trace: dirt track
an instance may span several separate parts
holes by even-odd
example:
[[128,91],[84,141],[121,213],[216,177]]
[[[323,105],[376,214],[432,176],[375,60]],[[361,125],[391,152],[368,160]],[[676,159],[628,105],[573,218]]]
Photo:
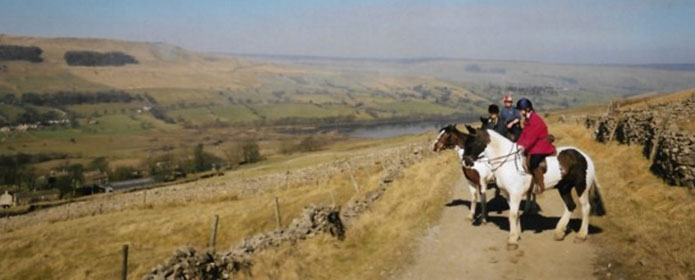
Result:
[[507,205],[503,198],[492,199],[494,191],[487,192],[491,201],[488,205],[489,213],[489,222],[484,225],[474,226],[464,217],[468,214],[470,203],[470,195],[463,182],[459,182],[452,191],[451,200],[447,203],[441,220],[430,228],[426,236],[422,239],[413,264],[405,268],[396,278],[401,279],[593,279],[594,263],[597,249],[592,243],[592,235],[601,230],[590,226],[590,238],[582,243],[573,243],[579,223],[574,214],[570,226],[572,230],[563,241],[553,241],[553,229],[562,211],[562,203],[555,190],[551,190],[538,197],[538,203],[542,209],[540,216],[522,217],[522,234],[518,250],[507,251],[506,242],[508,234]]

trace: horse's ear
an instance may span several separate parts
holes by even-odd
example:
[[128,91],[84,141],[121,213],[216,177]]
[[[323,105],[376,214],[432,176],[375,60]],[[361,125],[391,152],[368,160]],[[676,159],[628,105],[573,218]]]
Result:
[[482,116],[481,115],[480,120],[481,122],[484,127],[488,122],[488,119]]
[[470,134],[476,134],[476,130],[472,127],[470,125],[466,125],[466,129],[468,130]]

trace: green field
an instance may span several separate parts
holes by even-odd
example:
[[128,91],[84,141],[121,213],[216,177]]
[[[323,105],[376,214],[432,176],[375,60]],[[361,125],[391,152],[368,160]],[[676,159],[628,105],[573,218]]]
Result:
[[215,106],[208,109],[218,118],[220,118],[220,120],[232,123],[244,123],[258,120],[260,118],[252,112],[249,108],[243,105],[229,104],[224,105]]
[[5,104],[0,104],[0,116],[1,116],[9,121],[13,121],[17,119],[21,114],[25,112],[26,111],[22,108],[18,106]]

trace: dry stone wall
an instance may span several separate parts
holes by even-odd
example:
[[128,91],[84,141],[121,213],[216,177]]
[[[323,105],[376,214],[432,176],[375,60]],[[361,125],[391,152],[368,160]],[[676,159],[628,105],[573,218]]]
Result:
[[587,117],[586,122],[587,127],[596,127],[595,136],[597,141],[604,142],[616,141],[623,144],[638,144],[644,147],[643,154],[652,160],[651,171],[666,180],[669,184],[683,186],[695,187],[695,134],[681,129],[695,119],[695,97],[691,96],[687,100],[651,106],[647,109],[635,110],[628,110],[615,115],[596,117]]
[[176,250],[171,258],[166,262],[152,269],[150,273],[144,276],[143,280],[174,279],[232,279],[239,273],[249,274],[252,264],[252,257],[257,253],[266,249],[277,247],[283,244],[294,244],[302,240],[321,234],[329,234],[341,240],[345,237],[347,227],[384,195],[393,180],[401,176],[404,168],[416,163],[424,157],[425,151],[429,146],[425,143],[411,146],[404,152],[400,153],[393,163],[383,169],[379,186],[375,189],[367,192],[351,200],[343,207],[316,205],[308,205],[299,217],[295,218],[287,228],[270,232],[261,233],[245,239],[230,250],[222,253],[215,253],[208,251],[198,252],[195,248],[188,247]]
[[152,207],[165,204],[184,204],[191,201],[202,200],[212,200],[227,196],[238,196],[242,197],[263,193],[284,187],[288,184],[292,186],[309,184],[318,181],[325,182],[337,174],[347,174],[349,167],[354,172],[373,167],[376,163],[387,169],[392,169],[405,163],[409,163],[418,156],[413,151],[421,151],[429,143],[413,143],[385,149],[376,152],[355,155],[349,158],[291,170],[289,173],[279,172],[260,176],[244,178],[218,178],[127,193],[113,193],[97,195],[92,198],[46,209],[19,216],[4,218],[3,225],[5,231],[46,222],[52,222],[86,216],[95,215],[132,208],[145,206]]

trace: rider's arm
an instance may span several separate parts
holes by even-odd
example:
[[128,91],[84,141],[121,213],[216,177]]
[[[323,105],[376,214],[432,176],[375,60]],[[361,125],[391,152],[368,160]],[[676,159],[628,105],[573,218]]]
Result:
[[525,127],[520,136],[517,142],[518,145],[524,148],[525,151],[529,151],[538,141],[541,127],[537,125],[530,125]]

